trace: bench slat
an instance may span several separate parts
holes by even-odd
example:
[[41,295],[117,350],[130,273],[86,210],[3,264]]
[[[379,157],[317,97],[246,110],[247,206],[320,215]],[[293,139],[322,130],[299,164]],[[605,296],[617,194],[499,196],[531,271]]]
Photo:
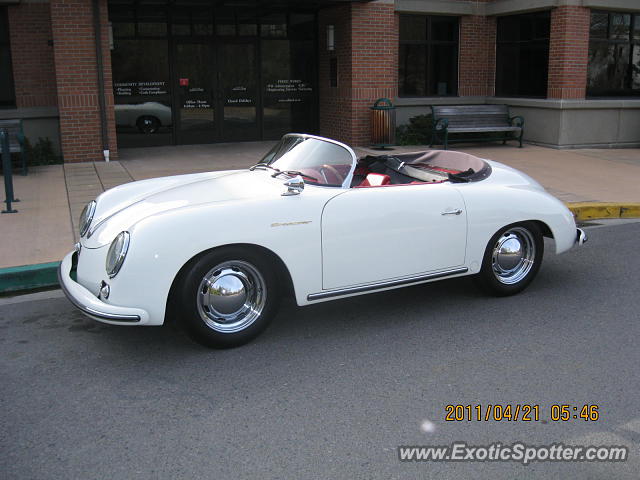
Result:
[[451,114],[455,115],[464,114],[492,114],[490,113],[508,115],[509,110],[507,106],[503,105],[462,105],[458,106],[434,106],[433,108],[436,114],[448,115]]
[[516,127],[507,126],[503,127],[460,127],[448,128],[449,133],[467,133],[490,132],[508,132],[510,131],[517,132],[521,131],[521,127]]

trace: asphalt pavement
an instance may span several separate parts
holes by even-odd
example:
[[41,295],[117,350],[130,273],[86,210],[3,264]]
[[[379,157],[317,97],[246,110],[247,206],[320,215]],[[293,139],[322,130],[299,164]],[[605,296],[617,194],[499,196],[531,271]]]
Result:
[[[639,377],[640,299],[638,295],[640,222],[589,228],[590,241],[583,247],[556,257],[548,243],[542,270],[532,285],[522,294],[506,298],[485,297],[468,278],[452,280],[300,308],[288,302],[266,333],[248,346],[226,351],[206,350],[171,327],[130,328],[101,325],[83,317],[56,291],[0,301],[0,476],[4,479],[324,479],[525,478],[636,479],[640,470],[640,440]],[[526,466],[515,463],[406,463],[398,461],[398,445],[447,445],[455,440],[475,444],[523,442],[529,444],[627,445],[630,459],[623,463],[536,463]],[[444,421],[447,404],[478,405],[539,404],[541,421]],[[599,405],[599,420],[552,421],[549,410],[552,404]]]

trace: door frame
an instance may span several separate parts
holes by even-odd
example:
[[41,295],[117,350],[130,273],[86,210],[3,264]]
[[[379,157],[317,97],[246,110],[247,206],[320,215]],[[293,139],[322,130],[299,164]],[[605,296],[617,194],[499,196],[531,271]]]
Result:
[[[213,50],[215,58],[215,66],[221,65],[220,58],[221,52],[225,45],[252,45],[254,49],[254,59],[253,64],[256,85],[255,90],[256,128],[256,137],[244,139],[243,141],[261,141],[263,138],[263,106],[262,83],[261,60],[261,46],[260,37],[215,37]],[[219,142],[231,141],[225,138],[224,131],[224,112],[225,102],[224,93],[220,87],[223,83],[223,73],[220,68],[216,68],[214,76],[217,88],[214,92],[214,103],[216,110],[215,121],[217,125],[217,136]]]
[[191,144],[182,141],[181,125],[182,121],[181,114],[181,105],[182,101],[180,91],[179,78],[176,66],[177,49],[179,45],[208,45],[210,50],[211,74],[208,84],[211,92],[211,101],[214,112],[212,136],[211,141],[207,142],[198,142],[198,144],[207,143],[216,143],[221,141],[220,129],[220,125],[218,120],[219,110],[216,99],[218,95],[217,59],[215,42],[213,38],[176,37],[172,39],[170,46],[170,67],[171,85],[174,93],[172,97],[173,125],[173,144],[178,145]]

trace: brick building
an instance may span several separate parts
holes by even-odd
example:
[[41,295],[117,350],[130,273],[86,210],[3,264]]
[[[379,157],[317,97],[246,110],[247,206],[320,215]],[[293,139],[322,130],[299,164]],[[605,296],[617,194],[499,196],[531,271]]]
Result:
[[585,146],[640,146],[640,2],[636,0],[384,0],[368,1],[322,0],[0,0],[0,118],[21,118],[28,138],[50,137],[68,162],[99,160],[107,150],[111,159],[118,158],[118,148],[230,141],[273,139],[288,131],[314,132],[355,144],[366,145],[370,137],[369,108],[378,97],[391,98],[397,107],[397,123],[406,123],[411,116],[428,113],[433,104],[507,104],[526,119],[525,141],[562,148]]

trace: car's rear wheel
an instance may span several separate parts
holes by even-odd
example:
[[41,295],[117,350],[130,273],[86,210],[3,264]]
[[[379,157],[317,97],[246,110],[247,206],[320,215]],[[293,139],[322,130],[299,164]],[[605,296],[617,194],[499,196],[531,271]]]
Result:
[[157,132],[161,124],[158,118],[150,115],[145,115],[137,118],[136,124],[140,132],[146,134],[152,134]]
[[480,287],[489,293],[498,296],[512,295],[521,291],[529,285],[540,269],[544,251],[544,243],[542,234],[538,226],[531,222],[527,222],[509,226],[502,229],[493,236],[486,247],[481,270],[475,278]]
[[263,331],[275,315],[279,302],[279,296],[274,269],[269,260],[254,252],[240,248],[230,247],[215,250],[204,255],[195,261],[185,272],[180,290],[179,309],[182,320],[193,338],[206,346],[217,348],[229,348],[247,343]]

